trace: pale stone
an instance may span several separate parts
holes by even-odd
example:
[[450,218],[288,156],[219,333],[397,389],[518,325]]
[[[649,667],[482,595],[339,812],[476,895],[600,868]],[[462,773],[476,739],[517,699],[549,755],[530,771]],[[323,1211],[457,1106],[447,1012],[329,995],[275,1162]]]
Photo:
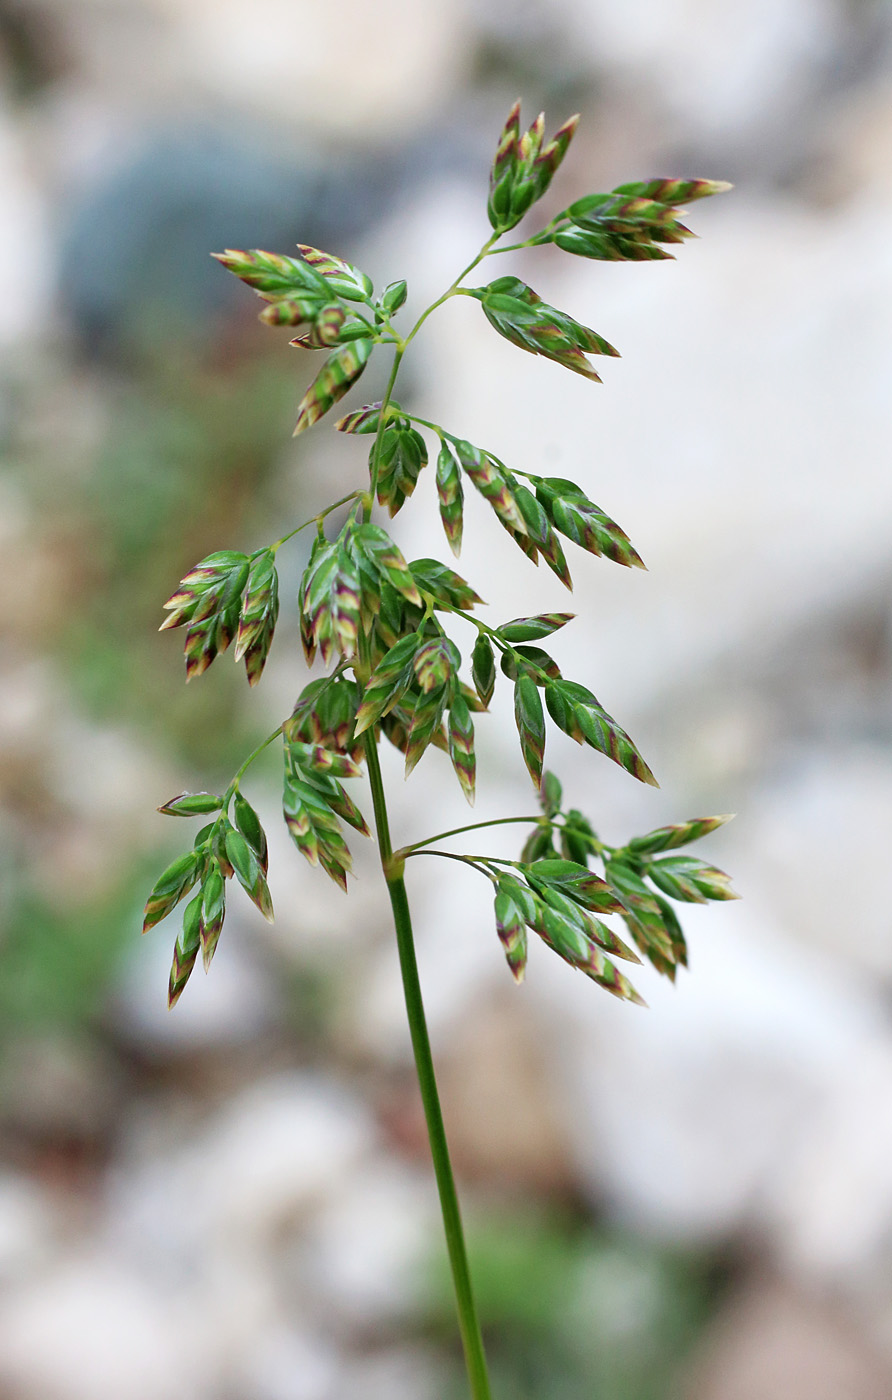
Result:
[[892,1375],[845,1309],[793,1291],[776,1282],[757,1282],[730,1302],[707,1332],[683,1390],[688,1400],[791,1400],[807,1396],[809,1400],[885,1400],[892,1387]]
[[135,1274],[86,1248],[82,1253],[71,1253],[50,1272],[7,1294],[0,1322],[0,1383],[22,1400],[119,1400],[123,1394],[130,1400],[203,1400],[211,1395],[193,1328],[183,1325],[183,1315],[174,1302],[155,1295]]

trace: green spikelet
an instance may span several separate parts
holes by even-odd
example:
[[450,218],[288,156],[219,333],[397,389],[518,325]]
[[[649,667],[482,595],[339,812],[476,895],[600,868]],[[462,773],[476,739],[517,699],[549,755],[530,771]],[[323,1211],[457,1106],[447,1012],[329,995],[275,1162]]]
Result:
[[552,657],[539,647],[519,646],[501,655],[500,666],[504,674],[514,681],[521,674],[529,675],[535,680],[544,678],[558,679],[562,676],[560,669]]
[[635,942],[656,969],[674,981],[676,969],[676,958],[672,935],[666,927],[660,907],[653,893],[636,872],[619,860],[612,859],[605,864],[605,878],[614,888],[624,907],[623,918]]
[[411,573],[422,592],[433,599],[436,607],[448,610],[452,609],[471,610],[483,601],[474,589],[456,572],[434,559],[424,558],[412,562],[410,566]]
[[515,683],[515,716],[524,761],[537,790],[541,782],[545,743],[545,727],[542,703],[536,683],[527,675],[520,675]]
[[535,478],[536,497],[555,528],[566,537],[592,554],[606,557],[624,566],[644,569],[645,565],[624,531],[599,508],[590,501],[582,490],[572,481],[559,478]]
[[242,887],[268,922],[273,922],[273,910],[271,898],[265,875],[256,854],[241,833],[230,827],[225,834],[225,852],[234,873]]
[[514,894],[521,886],[509,877],[501,877],[495,896],[495,914],[497,931],[503,945],[507,962],[515,981],[520,984],[524,979],[528,954],[525,910]]
[[578,116],[571,117],[558,130],[550,142],[544,145],[544,114],[540,114],[524,134],[520,134],[520,104],[519,100],[512,108],[501,134],[491,172],[487,211],[492,227],[501,233],[513,228],[530,208],[546,191],[566,152],[579,120]]
[[[382,405],[380,401],[362,407],[346,415],[334,424],[335,429],[344,433],[361,435],[376,433],[378,429]],[[395,401],[390,400],[385,418],[389,419],[399,415],[401,411],[399,406]]]
[[704,903],[710,900],[729,900],[739,898],[730,886],[730,877],[724,872],[695,858],[688,856],[676,856],[648,862],[645,873],[664,894],[681,901]]
[[499,636],[509,643],[521,643],[535,641],[545,638],[561,628],[574,619],[574,613],[548,613],[519,618],[502,625],[497,629]]
[[548,188],[558,168],[563,160],[579,122],[579,114],[574,114],[559,127],[550,141],[543,147],[533,162],[533,175],[536,199],[540,198]]
[[329,543],[321,533],[316,536],[302,581],[299,595],[300,603],[301,636],[308,665],[312,663],[318,645],[325,665],[329,664],[336,645],[335,631],[332,613],[332,596],[338,571],[338,544]]
[[518,484],[514,489],[514,497],[524,519],[528,537],[541,553],[547,564],[566,587],[572,591],[572,581],[564,554],[550,521],[540,502],[536,498],[525,486]]
[[473,289],[470,294],[479,300],[487,319],[497,332],[513,344],[530,353],[546,357],[596,382],[600,382],[599,376],[585,356],[589,353],[616,357],[619,353],[600,335],[544,302],[532,289],[515,276],[505,276],[484,287]]
[[578,965],[583,972],[599,985],[616,997],[642,1007],[647,1008],[647,1002],[642,998],[628,978],[617,969],[614,964],[595,947],[590,947],[588,959],[584,964]]
[[[322,307],[315,311],[310,329],[291,340],[290,344],[296,348],[313,349],[330,349],[341,341],[343,328],[347,319],[347,311],[341,304],[334,303]],[[268,308],[266,313],[262,313],[260,318],[268,323],[282,324],[281,320],[273,323],[267,312],[273,308]]]
[[677,966],[688,967],[688,952],[686,940],[678,918],[672,905],[666,900],[658,895],[655,900],[659,908],[664,927],[671,942],[674,960]]
[[244,657],[247,677],[250,685],[256,685],[260,678],[268,656],[278,616],[278,578],[275,566],[275,552],[271,549],[263,552],[252,561],[247,582],[247,592],[242,605],[234,653],[237,662]]
[[298,248],[307,264],[317,273],[323,277],[331,290],[338,296],[347,300],[371,304],[373,285],[370,279],[362,272],[351,264],[333,255],[323,252],[308,245],[298,243]]
[[525,865],[546,858],[556,858],[556,853],[553,842],[553,830],[550,824],[544,822],[537,824],[524,843],[521,853],[521,862]]
[[655,201],[668,206],[676,206],[692,202],[698,199],[730,191],[734,186],[727,182],[702,179],[685,179],[657,178],[645,182],[629,183],[615,187],[614,194],[635,198],[642,198]]
[[666,850],[689,844],[700,839],[733,819],[733,814],[725,814],[713,817],[692,820],[659,828],[641,837],[632,838],[628,844],[628,849],[638,855],[654,854]]
[[377,574],[382,586],[378,599],[383,600],[387,587],[393,590],[409,603],[421,607],[422,601],[414,575],[398,547],[384,529],[372,523],[360,523],[351,529],[349,538],[356,557],[364,559]]
[[587,867],[565,859],[554,858],[537,860],[528,866],[525,873],[530,884],[542,895],[555,890],[584,909],[604,914],[624,911],[626,906],[613,887],[606,881],[589,871]]
[[570,809],[566,815],[565,822],[561,829],[560,840],[562,854],[567,858],[585,866],[591,855],[600,853],[601,845],[588,819],[578,809]]
[[450,703],[448,729],[448,752],[455,772],[469,805],[474,806],[475,796],[476,764],[474,727],[469,706],[462,696],[454,696]]
[[201,899],[201,912],[199,934],[204,970],[208,972],[222,930],[225,914],[225,882],[219,863],[213,859],[203,885]]
[[[384,431],[379,458],[379,471],[377,487],[377,498],[380,504],[386,507],[391,517],[399,511],[407,498],[413,494],[421,470],[428,462],[427,448],[423,436],[406,423],[389,423]],[[375,451],[374,446],[369,460],[371,465]]]
[[200,947],[200,933],[202,896],[200,892],[185,908],[182,931],[176,940],[169,980],[168,999],[168,1007],[172,1010],[181,995],[194,967]]
[[306,295],[317,302],[324,304],[330,300],[330,293],[325,280],[304,261],[261,250],[238,250],[228,249],[221,253],[211,255],[232,273],[250,286],[264,299],[272,302],[278,299]]
[[436,480],[441,521],[451,550],[456,557],[460,556],[463,530],[463,490],[460,470],[454,456],[447,443],[443,440],[438,456],[436,474]]
[[443,685],[412,696],[413,704],[405,751],[405,772],[408,777],[428,747],[433,743],[435,735],[442,735],[442,722],[449,696],[448,686]]
[[444,635],[423,642],[415,653],[413,661],[413,670],[419,687],[424,694],[441,688],[449,683],[460,665],[460,655],[454,643]]
[[361,597],[360,580],[345,540],[341,539],[337,551],[337,567],[333,576],[330,597],[330,615],[336,649],[344,659],[350,659],[356,656],[360,629]]
[[584,742],[603,753],[640,781],[652,786],[658,786],[657,781],[630,738],[600,705],[592,693],[578,683],[561,679],[548,682],[545,687],[546,705],[553,719],[561,730],[580,743]]
[[346,394],[362,373],[372,353],[373,345],[370,340],[358,340],[343,346],[336,350],[328,357],[318,375],[306,392],[299,406],[298,416],[293,435],[297,436],[317,422],[328,410]]
[[166,917],[195,884],[200,874],[202,859],[199,851],[193,850],[179,857],[168,866],[156,882],[148,898],[144,911],[143,934]]
[[493,648],[487,636],[481,631],[474,646],[471,657],[472,679],[481,703],[484,707],[488,707],[494,691],[496,676]]
[[168,801],[157,809],[159,813],[166,815],[189,817],[208,814],[219,810],[223,804],[223,799],[218,795],[206,793],[184,793]]
[[220,551],[205,558],[182,579],[177,589],[163,606],[170,612],[159,631],[186,625],[185,652],[187,681],[204,672],[218,655],[226,650],[238,627],[240,612],[241,595],[248,580],[249,562],[247,556],[233,551]]
[[693,236],[690,230],[677,219],[676,208],[678,204],[722,192],[731,187],[723,182],[665,179],[623,185],[608,193],[596,193],[576,201],[554,219],[538,241],[552,242],[565,251],[587,258],[610,261],[636,261],[672,258],[660,245],[681,243]]
[[357,736],[372,724],[377,723],[402,697],[414,677],[414,656],[425,640],[419,634],[414,633],[400,639],[389,649],[374,671],[364,691],[361,704],[356,717],[354,732]]
[[550,771],[545,771],[543,775],[539,791],[539,804],[545,816],[551,818],[557,815],[561,809],[563,797],[562,785],[556,775]]
[[333,759],[328,771],[322,771],[318,750],[286,737],[283,806],[286,824],[296,845],[311,865],[320,865],[339,886],[346,891],[346,877],[352,868],[352,857],[341,832],[339,817],[345,820],[362,834],[369,835],[368,828],[362,816],[331,772],[335,765]]
[[304,688],[283,731],[286,739],[324,745],[328,749],[359,759],[363,752],[363,744],[354,737],[354,722],[359,703],[359,685],[344,675],[335,678],[313,681]]
[[252,848],[264,873],[268,871],[268,850],[267,839],[257,813],[241,792],[236,792],[233,804],[233,812],[236,828]]
[[512,226],[508,221],[510,214],[511,191],[518,160],[518,144],[520,136],[520,100],[511,108],[500,136],[490,175],[489,194],[487,212],[492,227],[497,230],[506,230]]
[[465,440],[456,440],[454,446],[462,467],[478,491],[489,503],[502,523],[522,535],[527,533],[525,520],[514,497],[513,488],[516,484],[504,468],[490,456]]
[[311,327],[320,308],[319,301],[303,297],[289,297],[269,304],[259,314],[259,320],[265,324],[275,327],[284,326],[294,329],[305,327]]

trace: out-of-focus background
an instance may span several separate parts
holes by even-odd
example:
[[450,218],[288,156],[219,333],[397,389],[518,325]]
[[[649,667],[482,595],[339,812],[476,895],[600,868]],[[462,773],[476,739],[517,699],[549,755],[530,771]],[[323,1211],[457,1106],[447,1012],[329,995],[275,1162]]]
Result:
[[[161,603],[186,569],[213,548],[257,548],[363,479],[365,447],[321,428],[292,442],[293,412],[314,365],[255,319],[258,303],[207,257],[226,245],[290,250],[298,239],[348,256],[382,284],[405,275],[415,309],[447,284],[484,238],[486,173],[503,117],[517,94],[553,128],[574,110],[584,117],[554,202],[657,173],[731,179],[736,192],[691,210],[699,234],[674,263],[606,266],[543,250],[499,262],[621,347],[600,388],[508,347],[468,302],[451,303],[419,340],[399,397],[521,469],[573,476],[631,533],[651,572],[575,557],[577,622],[554,640],[558,660],[628,726],[663,783],[658,793],[553,736],[547,760],[608,839],[715,810],[740,814],[701,849],[733,874],[744,901],[689,912],[692,969],[675,987],[641,975],[649,1012],[619,1004],[537,947],[522,990],[510,982],[480,880],[433,860],[410,868],[424,983],[499,1400],[881,1400],[892,1392],[892,657],[892,480],[887,461],[891,335],[892,12],[882,0],[526,0],[252,0],[0,0],[0,617],[0,864],[0,1397],[18,1400],[449,1400],[465,1393],[388,920],[371,850],[361,848],[348,900],[302,861],[280,829],[274,759],[261,761],[246,790],[270,822],[275,927],[235,895],[211,977],[197,972],[172,1016],[164,1007],[174,919],[139,941],[139,911],[153,877],[192,832],[153,810],[177,792],[218,787],[305,684],[292,605],[306,545],[283,550],[284,615],[263,684],[251,694],[228,656],[185,690],[178,634],[158,636]],[[554,578],[535,574],[478,502],[469,502],[463,569],[503,619],[568,603]],[[398,842],[469,819],[443,757],[433,751],[404,788],[397,754],[386,756]],[[480,724],[480,819],[531,808],[506,698]],[[407,554],[446,556],[429,479],[395,525]],[[372,368],[347,405],[374,398],[381,374]],[[514,855],[511,827],[487,849]]]

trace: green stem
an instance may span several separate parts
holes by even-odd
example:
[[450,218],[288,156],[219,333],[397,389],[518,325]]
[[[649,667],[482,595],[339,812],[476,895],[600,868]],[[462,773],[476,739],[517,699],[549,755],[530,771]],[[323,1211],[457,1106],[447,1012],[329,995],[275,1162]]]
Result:
[[[269,547],[273,552],[277,552],[281,546],[311,524],[318,523],[341,506],[354,499],[362,493],[358,490],[354,490],[339,499],[312,517],[302,523],[277,541]],[[255,552],[259,555],[263,550]]]
[[483,246],[474,258],[459,274],[446,291],[423,312],[405,339],[404,346],[408,346],[428,317],[441,305],[448,299],[457,293],[462,279],[470,273],[483,259],[489,255],[495,243],[502,234],[494,233]]
[[226,795],[227,799],[238,789],[240,780],[249,767],[282,733],[283,725],[279,725],[276,729],[261,742],[246,758],[233,777],[227,789]]
[[449,1154],[426,1023],[414,945],[409,904],[403,874],[403,862],[393,854],[383,783],[374,732],[367,729],[364,740],[381,859],[392,907],[407,1015],[439,1196],[466,1364],[473,1400],[492,1400],[480,1327],[475,1305],[456,1189]]
[[478,857],[430,849],[419,849],[406,852],[406,858],[414,856],[431,856],[460,862],[471,867],[491,879],[493,878],[490,871],[486,869],[486,865],[494,858],[486,857]]
[[401,848],[396,854],[397,858],[407,856],[419,848],[428,846],[434,842],[459,834],[463,834],[470,831],[514,823],[536,824],[543,822],[540,815],[522,816],[489,820],[466,825],[436,834],[424,839]]

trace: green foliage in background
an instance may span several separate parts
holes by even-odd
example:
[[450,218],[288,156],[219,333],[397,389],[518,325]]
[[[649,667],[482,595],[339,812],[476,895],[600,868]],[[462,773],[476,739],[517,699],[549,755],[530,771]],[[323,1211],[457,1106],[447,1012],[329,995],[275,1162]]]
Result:
[[[722,1298],[722,1279],[715,1263],[604,1228],[593,1228],[560,1211],[500,1209],[469,1231],[479,1311],[486,1334],[493,1387],[502,1400],[634,1400],[664,1400],[681,1391],[676,1382],[694,1342]],[[447,1277],[438,1273],[427,1330],[447,1342],[451,1321]],[[465,1391],[459,1374],[443,1393],[444,1400],[457,1400]]]

